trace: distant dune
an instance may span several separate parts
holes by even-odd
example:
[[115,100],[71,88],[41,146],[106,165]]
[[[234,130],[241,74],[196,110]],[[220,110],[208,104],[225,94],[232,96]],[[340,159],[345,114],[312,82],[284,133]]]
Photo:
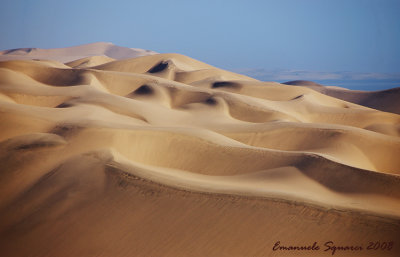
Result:
[[125,59],[148,55],[156,54],[156,52],[140,49],[123,47],[115,45],[111,43],[103,42],[96,43],[64,48],[49,49],[31,48],[23,48],[0,51],[0,61],[10,60],[43,59],[54,60],[62,62],[68,62],[83,58],[95,56],[106,56],[115,59]]
[[298,80],[294,81],[285,82],[284,84],[291,85],[308,87],[321,93],[330,96],[350,102],[354,103],[379,110],[393,113],[400,114],[400,101],[397,99],[400,99],[400,87],[385,90],[377,91],[365,91],[349,90],[344,88],[328,86],[323,86],[313,82],[309,81]]
[[[264,82],[223,70],[179,54],[164,54],[119,47],[105,42],[62,49],[18,49],[0,52],[0,79],[0,256],[332,256],[333,251],[324,246],[327,242],[348,248],[336,251],[334,256],[400,256],[400,123],[398,89],[370,93],[324,87],[310,82],[293,82],[288,85],[272,82]],[[310,246],[316,242],[320,250],[273,250],[278,241],[281,246]],[[367,250],[369,243],[379,242],[379,250]],[[348,247],[361,245],[362,250],[352,250]]]

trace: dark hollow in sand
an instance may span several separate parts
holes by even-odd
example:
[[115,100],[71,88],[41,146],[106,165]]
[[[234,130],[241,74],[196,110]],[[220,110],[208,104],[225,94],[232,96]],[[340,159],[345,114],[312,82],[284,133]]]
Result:
[[148,72],[151,73],[155,73],[160,72],[166,69],[168,66],[169,65],[168,62],[162,61],[161,62],[152,67]]
[[217,81],[212,84],[212,88],[219,88],[223,87],[228,88],[239,88],[240,86],[240,85],[234,82],[226,81]]
[[213,98],[211,97],[207,99],[206,98],[205,103],[208,105],[216,105],[217,103],[217,101]]
[[143,85],[141,86],[133,92],[134,94],[141,95],[148,95],[153,93],[153,89],[149,86],[147,85]]
[[73,105],[69,103],[62,103],[58,105],[54,108],[66,108],[74,106]]

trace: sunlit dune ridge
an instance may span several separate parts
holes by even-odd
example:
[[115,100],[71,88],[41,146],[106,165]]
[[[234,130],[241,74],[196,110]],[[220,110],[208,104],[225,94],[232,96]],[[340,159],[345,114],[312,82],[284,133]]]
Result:
[[[262,82],[252,78],[220,69],[180,54],[161,54],[137,49],[143,56],[127,59],[121,54],[113,57],[103,53],[91,56],[93,44],[74,51],[75,60],[59,49],[56,55],[54,51],[41,52],[41,60],[32,60],[24,50],[15,50],[22,58],[7,57],[11,52],[2,51],[0,58],[0,100],[0,256],[277,256],[272,247],[277,240],[297,245],[329,241],[351,245],[377,240],[390,242],[400,237],[400,116],[386,107],[398,104],[393,100],[370,96],[366,107],[351,90],[342,90],[337,98],[301,84],[287,85],[274,82]],[[400,250],[398,246],[389,251],[363,251],[361,256],[398,256]],[[357,252],[344,252],[341,256],[359,256]],[[347,91],[350,102],[341,100]],[[298,256],[309,256],[307,252],[297,252]],[[289,252],[279,252],[283,256],[291,256]],[[108,45],[108,49],[117,49],[115,45]]]

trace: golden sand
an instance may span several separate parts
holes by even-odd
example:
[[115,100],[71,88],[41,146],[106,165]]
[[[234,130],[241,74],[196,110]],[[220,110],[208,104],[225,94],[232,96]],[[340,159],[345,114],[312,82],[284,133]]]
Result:
[[[337,250],[334,256],[400,256],[400,140],[399,89],[385,95],[324,87],[323,92],[301,85],[286,85],[273,82],[264,82],[220,69],[179,54],[157,54],[136,49],[142,57],[123,59],[123,51],[112,57],[111,45],[93,44],[82,48],[53,51],[43,50],[12,53],[1,52],[0,78],[0,256],[300,256],[332,256],[332,250],[325,251],[327,242],[340,246],[354,246],[352,250]],[[285,246],[312,246],[316,241],[320,250],[273,250],[278,241]],[[367,250],[368,243],[393,243],[392,249]],[[354,250],[360,244],[363,250]],[[39,56],[41,60],[29,60]]]

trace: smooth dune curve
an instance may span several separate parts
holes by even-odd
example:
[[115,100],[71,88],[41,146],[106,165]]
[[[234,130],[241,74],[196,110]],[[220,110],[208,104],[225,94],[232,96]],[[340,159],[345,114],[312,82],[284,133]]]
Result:
[[[220,69],[179,54],[158,54],[140,51],[144,56],[129,59],[131,51],[105,43],[60,50],[17,49],[0,52],[0,67],[0,256],[293,256],[293,251],[274,251],[273,246],[278,241],[287,245],[302,246],[317,243],[321,248],[319,252],[297,251],[295,256],[331,256],[332,252],[324,251],[324,242],[332,241],[339,245],[360,245],[366,248],[369,242],[393,242],[391,250],[338,251],[334,256],[399,256],[400,250],[400,195],[400,115],[371,108],[374,94],[368,96],[368,101],[351,101],[310,88],[261,81]],[[388,96],[385,106],[396,105]],[[40,54],[46,60],[29,60]]]

